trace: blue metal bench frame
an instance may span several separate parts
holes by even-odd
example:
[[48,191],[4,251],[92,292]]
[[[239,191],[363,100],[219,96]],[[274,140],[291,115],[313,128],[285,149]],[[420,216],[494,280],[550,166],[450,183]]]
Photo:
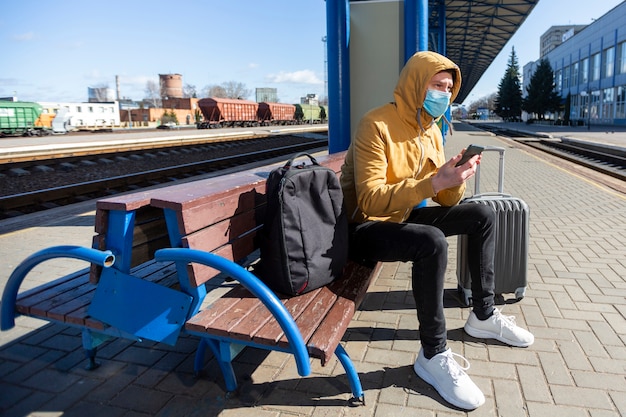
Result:
[[[207,346],[213,351],[223,374],[228,391],[235,391],[237,387],[236,377],[231,363],[238,352],[237,346],[244,345],[267,350],[273,350],[291,353],[295,359],[299,375],[304,376],[311,375],[310,358],[305,343],[295,322],[278,297],[258,278],[240,265],[211,253],[185,248],[159,249],[154,256],[157,261],[174,261],[183,270],[188,263],[196,262],[216,269],[235,279],[263,303],[268,308],[283,330],[289,342],[289,348],[283,349],[277,346],[272,347],[252,342],[244,342],[220,336],[211,336],[198,332],[187,332],[198,336],[201,340],[195,358],[194,370],[197,374],[204,364],[204,352]],[[357,371],[343,346],[338,344],[335,353],[346,372],[353,396],[364,403],[364,395]]]
[[[212,350],[223,374],[227,390],[235,391],[238,385],[232,365],[234,358],[244,346],[280,351],[292,354],[295,359],[299,375],[306,376],[311,374],[310,358],[306,345],[295,322],[277,296],[259,279],[240,265],[216,255],[210,253],[192,249],[175,248],[158,250],[155,255],[156,262],[175,262],[179,271],[184,270],[187,264],[194,262],[206,265],[216,269],[235,279],[263,303],[277,320],[289,341],[288,348],[275,347],[221,337],[211,336],[198,332],[186,332],[199,337],[201,341],[198,347],[194,364],[194,371],[199,374],[204,362],[204,354],[207,347]],[[0,330],[9,330],[15,326],[15,306],[19,289],[27,274],[36,266],[47,260],[58,258],[70,258],[82,260],[106,268],[103,274],[112,274],[119,280],[134,278],[113,267],[116,259],[111,250],[101,251],[96,249],[73,246],[56,246],[37,252],[21,262],[11,275],[3,292],[0,313]],[[82,341],[89,363],[86,369],[95,369],[98,365],[95,361],[96,347],[111,336],[140,341],[143,337],[138,334],[112,326],[98,331],[75,325],[82,330]],[[364,403],[364,395],[357,371],[343,346],[339,344],[334,352],[346,371],[353,397]],[[173,344],[177,337],[163,336],[159,334],[150,339]],[[194,298],[194,305],[200,305],[206,292],[200,291],[189,295]],[[187,320],[196,313],[194,308],[187,311]],[[180,331],[184,331],[184,321],[180,321]],[[132,327],[134,321],[130,320],[128,325]],[[187,278],[180,281],[188,282]]]
[[[106,268],[112,267],[115,262],[115,255],[110,251],[102,251],[95,249],[76,246],[55,246],[34,253],[21,262],[14,270],[8,280],[2,295],[2,303],[0,307],[0,330],[5,331],[14,327],[16,312],[15,307],[19,288],[27,275],[34,267],[46,261],[57,258],[68,258],[82,260]],[[96,347],[108,338],[99,332],[95,333],[91,329],[77,325],[73,327],[82,328],[82,341],[86,356],[90,360],[87,369],[95,369],[98,365],[95,361]],[[131,338],[132,335],[121,334],[118,330],[113,329],[109,333],[113,336]],[[70,323],[62,323],[70,327]],[[46,320],[50,319],[41,317]]]

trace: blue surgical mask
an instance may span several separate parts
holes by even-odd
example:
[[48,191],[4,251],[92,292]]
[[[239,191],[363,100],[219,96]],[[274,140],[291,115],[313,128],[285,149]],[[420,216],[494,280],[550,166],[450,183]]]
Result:
[[436,119],[443,115],[446,111],[450,103],[450,99],[452,94],[448,92],[444,92],[437,90],[428,89],[426,95],[423,105],[424,110],[431,116]]

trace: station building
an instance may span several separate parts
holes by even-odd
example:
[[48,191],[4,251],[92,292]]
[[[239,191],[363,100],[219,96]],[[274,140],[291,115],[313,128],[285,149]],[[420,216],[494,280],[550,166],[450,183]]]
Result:
[[[562,97],[565,108],[569,110],[569,119],[577,124],[600,125],[626,125],[626,2],[622,2],[604,15],[582,29],[574,33],[564,33],[564,41],[559,45],[545,54],[544,58],[548,60],[554,72],[556,89]],[[523,95],[528,94],[526,89],[539,61],[526,64],[523,69]]]

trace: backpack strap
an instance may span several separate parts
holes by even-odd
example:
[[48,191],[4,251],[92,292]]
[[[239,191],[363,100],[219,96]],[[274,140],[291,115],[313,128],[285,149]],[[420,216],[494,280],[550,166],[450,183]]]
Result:
[[306,152],[300,152],[298,153],[297,153],[288,160],[284,166],[286,168],[288,168],[292,166],[294,161],[298,158],[300,157],[307,156],[311,161],[314,165],[320,165],[316,159],[316,158]]

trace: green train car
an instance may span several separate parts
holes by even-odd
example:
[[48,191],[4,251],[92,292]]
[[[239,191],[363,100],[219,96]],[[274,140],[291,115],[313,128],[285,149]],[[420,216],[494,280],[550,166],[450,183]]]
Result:
[[328,118],[328,110],[326,106],[315,105],[309,104],[295,104],[296,110],[294,116],[298,124],[314,124],[325,123]]
[[42,124],[40,120],[40,116],[42,112],[42,106],[34,102],[22,102],[0,101],[0,136],[31,135],[44,135],[50,133]]

